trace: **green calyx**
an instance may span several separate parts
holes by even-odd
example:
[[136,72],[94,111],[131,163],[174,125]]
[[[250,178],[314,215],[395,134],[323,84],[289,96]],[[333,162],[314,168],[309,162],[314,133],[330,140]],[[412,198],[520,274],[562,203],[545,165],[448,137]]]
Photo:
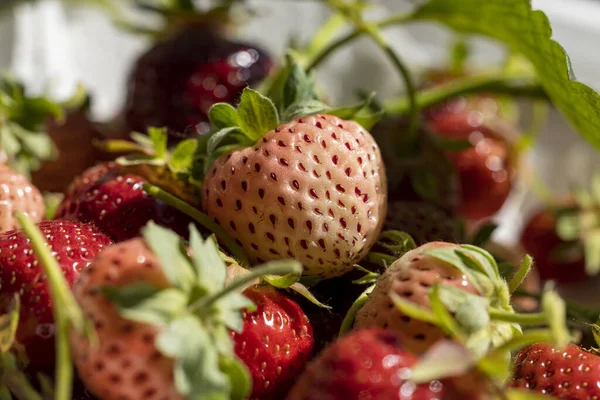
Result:
[[302,272],[302,266],[294,261],[271,262],[256,268],[226,284],[227,268],[213,239],[203,239],[194,227],[190,226],[189,249],[176,234],[153,223],[149,223],[143,230],[143,237],[147,245],[160,260],[169,285],[165,288],[155,287],[143,282],[122,288],[105,287],[103,292],[124,318],[157,326],[161,331],[155,342],[157,349],[175,361],[175,384],[178,391],[187,398],[243,399],[249,395],[251,388],[250,376],[242,362],[235,356],[233,343],[229,331],[241,332],[243,325],[242,310],[253,310],[254,304],[241,293],[248,284],[264,277],[280,285],[295,283]]
[[558,216],[556,224],[556,231],[559,237],[566,242],[567,242],[565,247],[557,249],[556,258],[568,259],[571,254],[578,258],[584,257],[587,275],[597,275],[600,271],[600,173],[597,173],[593,176],[589,190],[581,189],[574,191],[575,205],[571,207],[562,208],[557,211]]
[[150,182],[185,200],[189,205],[200,206],[200,196],[199,192],[201,176],[196,169],[196,159],[199,152],[199,141],[195,139],[189,139],[181,141],[173,149],[168,149],[167,145],[168,139],[168,132],[166,128],[149,127],[146,135],[134,131],[130,136],[133,141],[119,140],[110,140],[96,144],[102,151],[116,153],[129,153],[116,159],[117,163],[129,171],[145,178]]
[[333,108],[320,101],[316,93],[314,74],[307,74],[291,54],[284,72],[285,79],[280,79],[277,85],[271,88],[270,94],[275,101],[250,88],[244,89],[237,109],[226,103],[216,103],[209,112],[210,121],[214,129],[212,133],[200,139],[203,143],[199,145],[205,152],[203,163],[205,173],[217,158],[226,153],[234,150],[251,146],[258,142],[265,134],[275,129],[281,124],[297,118],[323,113],[358,122],[366,129],[370,129],[378,120],[382,114],[378,112],[373,112],[368,108],[375,95],[369,96],[365,101],[350,107]]

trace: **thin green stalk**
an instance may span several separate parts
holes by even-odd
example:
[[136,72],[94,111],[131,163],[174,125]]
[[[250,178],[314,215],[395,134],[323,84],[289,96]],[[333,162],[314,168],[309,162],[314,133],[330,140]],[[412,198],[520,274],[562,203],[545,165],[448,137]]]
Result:
[[53,305],[53,311],[56,329],[55,333],[56,337],[55,343],[56,351],[55,380],[55,400],[70,400],[73,384],[73,367],[71,361],[71,353],[68,340],[68,331],[70,319],[67,313],[70,307],[64,307],[71,302],[75,302],[69,287],[56,260],[52,255],[42,234],[35,224],[24,213],[17,213],[15,216],[21,227],[30,240],[33,249],[48,279]]
[[509,284],[509,291],[512,293],[520,286],[530,271],[533,263],[532,256],[526,255],[523,259],[519,268],[511,280]]
[[207,309],[218,300],[243,287],[256,279],[269,275],[281,275],[296,274],[300,275],[302,272],[302,267],[300,263],[280,262],[271,262],[253,270],[248,274],[241,277],[227,286],[221,291],[213,295],[201,298],[190,306],[190,311],[195,311],[201,309]]
[[184,201],[156,186],[148,183],[144,183],[143,188],[149,195],[162,201],[187,215],[204,227],[214,233],[221,242],[223,243],[242,266],[250,266],[250,263],[242,249],[224,229],[213,221],[208,216]]
[[541,342],[552,343],[553,339],[552,333],[547,329],[537,329],[533,330],[529,330],[523,333],[522,335],[513,337],[512,339],[499,347],[494,351],[500,354],[506,352],[512,352],[523,348],[532,344]]
[[400,74],[406,86],[407,97],[409,102],[409,113],[408,138],[409,142],[416,135],[418,122],[418,111],[416,105],[416,88],[409,69],[384,38],[380,32],[377,24],[369,23],[365,22],[360,14],[349,8],[349,5],[339,0],[326,0],[326,4],[332,9],[337,11],[343,15],[354,24],[358,31],[362,31],[374,40],[382,49],[388,57]]
[[[508,75],[504,73],[487,73],[485,74],[473,75],[456,79],[444,84],[420,91],[416,96],[416,106],[418,110],[422,110],[457,96],[472,93],[489,92],[509,94],[515,96],[521,96],[539,98],[548,98],[541,85],[534,83],[524,83],[517,77]],[[411,110],[410,98],[405,96],[386,102],[384,105],[386,111],[391,114],[405,114]]]
[[508,322],[515,323],[522,325],[543,325],[548,323],[548,318],[547,314],[543,312],[539,313],[519,314],[497,309],[492,308],[488,309],[489,315],[492,320]]
[[[307,63],[307,71],[315,69],[321,64],[332,54],[337,50],[352,41],[358,38],[365,33],[363,30],[355,29],[355,30],[325,47]],[[411,21],[413,14],[398,14],[372,24],[380,28],[384,28],[406,22]]]

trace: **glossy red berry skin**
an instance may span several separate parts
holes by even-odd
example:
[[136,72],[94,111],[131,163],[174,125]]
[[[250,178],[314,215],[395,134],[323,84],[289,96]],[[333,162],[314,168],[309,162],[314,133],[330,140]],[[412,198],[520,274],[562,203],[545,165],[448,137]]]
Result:
[[270,287],[249,288],[243,293],[256,304],[257,309],[251,313],[244,312],[244,328],[241,334],[232,332],[236,354],[247,366],[251,374],[253,382],[253,390],[250,398],[256,400],[264,400],[281,398],[287,391],[310,359],[314,344],[313,329],[307,317],[297,303],[285,295]]
[[569,400],[584,400],[600,398],[600,358],[596,355],[586,351],[574,344],[570,344],[564,349],[557,349],[548,344],[536,344],[522,350],[518,355],[514,363],[513,378],[510,383],[512,387],[528,389],[543,394],[550,395],[554,398]]
[[468,140],[473,147],[457,152],[448,152],[449,157],[457,170],[459,175],[461,191],[461,199],[458,210],[461,215],[470,220],[477,221],[494,215],[504,204],[512,189],[513,163],[510,146],[507,140],[502,132],[511,130],[502,121],[495,119],[491,122],[482,118],[478,111],[466,110],[457,111],[451,110],[444,112],[439,112],[427,122],[432,132],[449,139],[457,139]]
[[[6,307],[15,294],[19,294],[21,302],[20,320],[16,340],[24,346],[32,369],[51,367],[54,362],[54,329],[52,306],[52,301],[46,281],[46,276],[24,234],[17,229],[0,234],[0,308]],[[81,272],[101,250],[112,243],[110,239],[94,226],[77,222],[57,221],[45,221],[38,225],[52,249],[53,254],[57,260],[69,285],[73,284]]]
[[398,337],[388,330],[368,329],[353,332],[339,339],[323,351],[306,369],[287,396],[286,400],[311,400],[315,399],[344,400],[378,399],[387,400],[432,400],[436,399],[455,400],[464,400],[476,398],[469,395],[457,395],[452,384],[435,381],[416,385],[406,379],[411,367],[418,362],[418,356],[403,349]]
[[181,28],[157,43],[139,58],[130,74],[125,112],[126,121],[130,129],[143,132],[150,126],[169,127],[172,140],[196,135],[208,129],[208,111],[213,104],[219,102],[236,103],[244,87],[258,84],[269,75],[273,66],[271,59],[261,50],[253,45],[230,41],[214,26],[190,24]]
[[[557,282],[566,283],[582,281],[586,279],[585,264],[582,248],[574,242],[565,242],[558,235],[556,230],[557,216],[555,212],[549,209],[543,209],[534,214],[527,223],[521,235],[520,242],[525,252],[531,255],[535,262],[535,267],[542,281],[552,280]],[[576,251],[560,251],[569,248]]]
[[133,174],[124,172],[116,163],[106,163],[91,168],[86,171],[72,183],[56,213],[56,218],[61,219],[92,223],[116,242],[120,242],[130,239],[139,235],[142,228],[151,220],[158,224],[174,230],[182,236],[187,236],[187,229],[191,220],[186,216],[163,202],[152,197],[143,191],[143,184],[147,182],[144,178]]

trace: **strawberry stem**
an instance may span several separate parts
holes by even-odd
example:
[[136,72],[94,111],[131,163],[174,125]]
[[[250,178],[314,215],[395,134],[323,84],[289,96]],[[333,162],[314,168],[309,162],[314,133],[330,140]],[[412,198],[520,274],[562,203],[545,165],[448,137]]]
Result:
[[[306,68],[307,72],[316,68],[321,64],[332,54],[338,49],[361,36],[365,33],[363,30],[357,29],[336,41],[331,43],[326,47],[322,49],[319,53],[315,55]],[[411,21],[413,18],[413,14],[398,14],[393,16],[372,24],[379,28],[383,28]]]
[[251,264],[241,248],[224,229],[213,221],[208,216],[184,201],[156,186],[148,183],[144,183],[143,188],[149,195],[162,201],[187,215],[201,225],[215,234],[218,238],[238,261],[243,266],[250,266]]
[[550,343],[554,343],[553,336],[551,331],[547,329],[536,329],[534,330],[529,330],[525,332],[521,335],[513,337],[512,339],[495,349],[495,352],[499,353],[516,351],[535,343],[543,342]]
[[[422,110],[440,103],[457,96],[472,93],[488,92],[509,94],[513,96],[521,96],[537,98],[548,98],[544,90],[539,84],[532,82],[523,83],[523,78],[505,73],[485,73],[456,79],[448,82],[431,88],[419,91],[416,95],[416,109]],[[384,104],[384,109],[391,114],[407,114],[411,108],[410,100],[407,95],[400,98],[389,101]]]
[[419,118],[416,100],[416,87],[409,69],[388,43],[381,33],[377,24],[369,23],[363,20],[360,10],[356,6],[340,0],[325,0],[325,3],[333,10],[338,12],[347,18],[359,31],[363,32],[369,36],[378,44],[388,57],[400,74],[401,78],[405,83],[409,107],[409,114],[408,137],[415,140]]
[[543,312],[537,313],[531,313],[523,314],[506,311],[493,308],[489,308],[488,311],[489,315],[492,320],[515,323],[522,325],[543,325],[548,323],[548,318],[547,314]]
[[533,263],[532,257],[528,255],[525,255],[518,269],[515,274],[512,278],[509,284],[509,290],[512,294],[522,283],[530,271]]
[[71,361],[71,355],[68,338],[69,324],[79,331],[83,331],[85,326],[85,318],[74,297],[58,263],[52,255],[44,237],[36,225],[24,213],[16,213],[15,216],[25,234],[29,238],[32,247],[47,277],[53,304],[53,311],[56,328],[55,336],[56,356],[55,374],[56,378],[55,400],[70,400],[73,383],[73,367]]
[[201,298],[190,306],[190,311],[209,310],[213,304],[222,298],[239,289],[244,287],[249,283],[257,279],[270,275],[282,275],[295,274],[300,275],[303,269],[300,263],[293,261],[273,261],[253,269],[250,273],[242,276],[231,283],[219,292],[212,295]]

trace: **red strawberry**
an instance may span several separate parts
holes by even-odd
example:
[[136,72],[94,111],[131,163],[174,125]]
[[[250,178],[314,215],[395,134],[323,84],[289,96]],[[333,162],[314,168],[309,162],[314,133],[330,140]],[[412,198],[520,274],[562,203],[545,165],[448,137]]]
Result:
[[0,232],[11,230],[16,228],[17,224],[13,216],[16,211],[25,212],[33,222],[40,222],[45,216],[45,208],[44,201],[38,189],[23,175],[14,171],[7,166],[0,163]]
[[139,235],[141,228],[150,220],[172,229],[185,236],[187,232],[187,226],[190,221],[188,217],[169,206],[145,193],[142,187],[146,180],[139,176],[125,171],[116,164],[112,163],[98,165],[87,170],[71,184],[56,214],[56,218],[92,223],[117,242],[123,241]]
[[401,400],[467,399],[463,394],[459,396],[447,382],[434,381],[416,385],[405,378],[413,365],[417,363],[419,357],[402,346],[402,342],[391,331],[375,330],[363,330],[351,333],[335,342],[313,361],[299,379],[287,397],[286,400],[310,400],[314,399],[343,400],[359,400],[364,399]]
[[252,262],[261,262],[274,259],[294,258],[302,262],[305,268],[304,274],[329,278],[343,274],[364,257],[377,238],[384,220],[387,194],[384,168],[378,147],[369,133],[357,123],[329,115],[315,115],[295,119],[265,134],[254,147],[249,147],[223,155],[212,165],[204,181],[203,206],[206,213],[221,225],[242,246]]
[[519,388],[525,388],[560,399],[577,400],[595,399],[600,398],[600,358],[594,353],[586,350],[574,344],[570,344],[563,350],[557,349],[548,344],[535,344],[520,351],[514,363],[513,377],[510,385]]
[[459,173],[461,185],[461,200],[458,211],[465,217],[472,220],[479,220],[495,214],[503,205],[511,191],[514,168],[509,141],[514,137],[513,129],[509,124],[497,118],[482,117],[481,113],[471,110],[465,110],[458,112],[450,112],[440,115],[429,121],[429,128],[435,133],[450,139],[463,139],[469,141],[474,147],[458,152],[449,152],[449,156]]
[[272,399],[279,398],[284,395],[310,358],[314,342],[312,327],[306,316],[297,303],[269,286],[248,289],[243,293],[258,306],[255,312],[249,313],[244,312],[244,329],[242,333],[232,332],[236,355],[246,364],[253,378],[253,386],[252,399]]
[[[1,307],[6,307],[15,293],[21,296],[21,310],[19,327],[17,333],[17,341],[24,345],[33,368],[51,366],[54,361],[54,330],[51,300],[43,271],[39,266],[28,239],[18,229],[0,234],[0,282],[2,290],[0,301]],[[111,244],[110,239],[93,226],[74,222],[58,221],[47,221],[39,224],[40,229],[51,247],[69,284],[73,284],[78,275],[91,261],[100,250]]]
[[126,119],[130,129],[144,133],[149,126],[165,126],[171,129],[171,134],[185,133],[184,137],[207,131],[208,125],[208,111],[212,105],[218,102],[236,103],[244,87],[258,84],[270,74],[273,63],[263,51],[252,45],[230,41],[223,34],[218,27],[204,23],[191,23],[176,28],[139,58],[134,67],[129,79],[127,101],[125,111]]
[[520,240],[524,250],[534,258],[536,267],[541,280],[553,280],[559,282],[573,282],[586,280],[585,264],[583,248],[577,241],[566,242],[558,236],[556,227],[558,215],[553,209],[543,209],[532,216],[522,232]]
[[[449,213],[454,213],[458,205],[460,192],[458,173],[453,166],[447,155],[435,142],[435,138],[429,131],[419,129],[416,141],[413,145],[406,143],[408,128],[408,121],[403,117],[384,117],[372,130],[372,134],[380,147],[386,168],[390,203],[407,201],[412,202],[427,202]],[[431,185],[423,184],[429,180],[433,181]],[[414,147],[413,152],[407,149]]]

